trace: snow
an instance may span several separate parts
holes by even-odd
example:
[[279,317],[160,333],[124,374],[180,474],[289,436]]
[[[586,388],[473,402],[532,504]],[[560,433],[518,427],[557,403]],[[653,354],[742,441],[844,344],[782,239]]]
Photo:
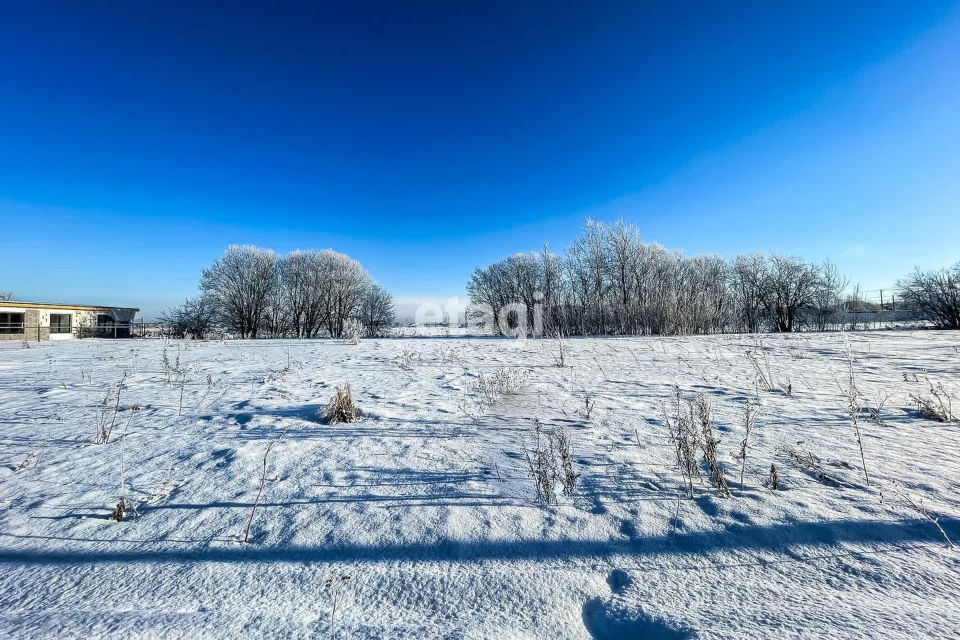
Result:
[[[0,345],[0,634],[17,638],[116,636],[152,637],[331,636],[327,578],[348,575],[335,616],[338,638],[595,638],[940,637],[960,635],[960,554],[896,489],[924,506],[954,541],[960,541],[960,424],[928,421],[915,411],[909,396],[941,381],[960,407],[960,334],[934,331],[886,331],[873,333],[565,340],[567,367],[557,367],[557,341],[446,337],[342,341],[224,341],[98,340]],[[675,385],[688,397],[701,392],[710,397],[731,497],[722,498],[706,479],[687,500],[662,412],[673,404]],[[533,419],[569,431],[580,482],[574,495],[548,507],[536,504],[524,452],[532,443]],[[486,407],[475,387],[479,376],[507,368],[529,371],[524,387]],[[869,487],[844,395],[848,374],[847,343],[864,405],[879,409],[880,421],[860,415]],[[335,386],[350,383],[363,414],[359,423],[327,425],[319,417]],[[739,483],[743,404],[758,397],[762,405],[750,442],[743,489]],[[101,403],[127,371],[110,443],[94,444],[100,412],[112,420],[112,402]],[[758,388],[747,351],[752,352],[792,394]],[[785,446],[816,456],[829,484],[782,453]],[[121,465],[126,490],[138,513],[122,523],[109,520],[121,494]],[[187,370],[182,398],[162,366],[164,351]],[[259,488],[264,454],[272,441],[263,494],[252,521],[250,543],[241,542]],[[776,492],[764,486],[772,462],[782,485]],[[597,403],[587,418],[585,395]]]

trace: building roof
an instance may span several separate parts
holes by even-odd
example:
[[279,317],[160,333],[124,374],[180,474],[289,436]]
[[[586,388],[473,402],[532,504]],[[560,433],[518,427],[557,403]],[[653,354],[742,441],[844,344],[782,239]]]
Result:
[[71,304],[63,304],[32,302],[10,300],[8,301],[0,301],[0,308],[7,307],[12,307],[30,309],[63,309],[87,311],[109,311],[117,309],[135,311],[139,311],[139,308],[110,306],[81,305]]

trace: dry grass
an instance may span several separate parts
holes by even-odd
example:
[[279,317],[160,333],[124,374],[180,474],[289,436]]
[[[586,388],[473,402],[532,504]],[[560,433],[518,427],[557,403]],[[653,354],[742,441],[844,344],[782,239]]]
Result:
[[702,437],[700,441],[702,453],[713,484],[721,496],[726,497],[730,495],[723,468],[720,464],[717,457],[717,450],[720,440],[714,436],[712,425],[712,409],[709,401],[705,395],[701,393],[691,403],[691,414],[695,415],[700,424]]
[[336,386],[334,394],[327,406],[324,413],[324,419],[328,424],[347,423],[352,423],[359,419],[360,415],[360,411],[353,401],[351,386],[347,384],[342,387]]
[[934,384],[929,378],[925,378],[929,388],[929,394],[910,394],[911,400],[916,404],[918,412],[925,418],[939,422],[957,422],[958,418],[953,409],[953,398],[946,390],[941,382]]

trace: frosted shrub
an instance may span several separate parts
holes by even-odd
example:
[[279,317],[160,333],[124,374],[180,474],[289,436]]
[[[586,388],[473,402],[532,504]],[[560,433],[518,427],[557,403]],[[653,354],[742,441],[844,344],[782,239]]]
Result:
[[122,522],[125,518],[125,514],[128,510],[126,506],[126,499],[121,499],[117,504],[110,516],[111,520],[118,522]]
[[535,498],[540,505],[557,504],[556,484],[560,483],[564,495],[572,496],[575,490],[577,481],[581,474],[574,471],[570,437],[567,431],[562,428],[558,428],[546,433],[540,420],[534,419],[534,445],[532,451],[525,449],[529,473],[534,482]]
[[413,365],[421,361],[422,359],[419,353],[414,350],[405,348],[398,357],[398,364],[401,369],[406,370],[412,370]]
[[779,453],[792,461],[798,466],[816,479],[817,481],[827,485],[836,486],[840,484],[838,480],[832,476],[828,475],[823,469],[820,458],[809,451],[802,451],[797,449],[791,445],[781,445],[779,448]]
[[337,386],[334,393],[325,410],[324,417],[328,424],[347,423],[355,422],[359,418],[360,412],[353,402],[351,386],[347,384],[342,387]]
[[691,403],[691,415],[695,415],[700,425],[702,437],[700,441],[703,457],[715,487],[721,495],[725,497],[730,495],[723,469],[717,458],[717,446],[721,440],[714,437],[712,426],[712,417],[711,406],[705,395],[701,393]]
[[492,405],[505,396],[519,395],[526,389],[529,378],[529,371],[521,369],[512,369],[504,368],[485,375],[481,370],[477,375],[477,380],[475,385],[477,392],[481,395],[488,405]]
[[666,408],[663,408],[663,422],[667,428],[674,445],[677,465],[683,479],[685,488],[688,498],[693,498],[693,488],[694,478],[700,479],[701,477],[696,457],[696,452],[698,441],[698,435],[694,425],[692,409],[688,412],[683,409],[682,396],[680,390],[675,388],[675,400],[672,417]]
[[551,438],[554,450],[560,462],[560,478],[563,488],[563,493],[567,496],[573,496],[577,481],[581,474],[574,472],[570,437],[566,430],[560,426],[551,433]]
[[539,420],[535,420],[534,433],[534,447],[532,452],[525,449],[529,472],[534,481],[535,499],[541,505],[557,504],[556,487],[558,475],[558,470],[554,454],[552,438],[544,435],[542,425]]
[[928,419],[940,422],[954,422],[958,420],[958,416],[954,412],[952,406],[952,397],[945,389],[941,381],[935,384],[926,378],[929,389],[929,394],[910,394],[911,400],[915,403],[920,414]]

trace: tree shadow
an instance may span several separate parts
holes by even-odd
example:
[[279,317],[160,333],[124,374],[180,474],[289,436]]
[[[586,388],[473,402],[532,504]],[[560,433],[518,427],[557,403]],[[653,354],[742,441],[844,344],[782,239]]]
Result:
[[[77,550],[0,549],[0,563],[26,565],[106,564],[146,562],[211,562],[241,564],[262,563],[366,562],[425,561],[435,562],[532,561],[564,561],[626,557],[702,555],[710,552],[787,551],[796,546],[811,548],[838,548],[847,555],[872,550],[844,549],[843,545],[882,545],[902,546],[922,543],[943,544],[943,538],[927,520],[908,519],[904,520],[837,520],[759,525],[732,524],[719,529],[636,538],[628,542],[613,540],[585,540],[451,541],[406,544],[305,546],[295,545],[272,547],[244,545],[182,549],[113,549]],[[941,519],[940,523],[952,538],[960,535],[960,518]],[[774,565],[779,561],[753,558],[749,562]],[[236,503],[238,507],[249,508],[248,503]],[[219,505],[193,505],[201,508]]]

